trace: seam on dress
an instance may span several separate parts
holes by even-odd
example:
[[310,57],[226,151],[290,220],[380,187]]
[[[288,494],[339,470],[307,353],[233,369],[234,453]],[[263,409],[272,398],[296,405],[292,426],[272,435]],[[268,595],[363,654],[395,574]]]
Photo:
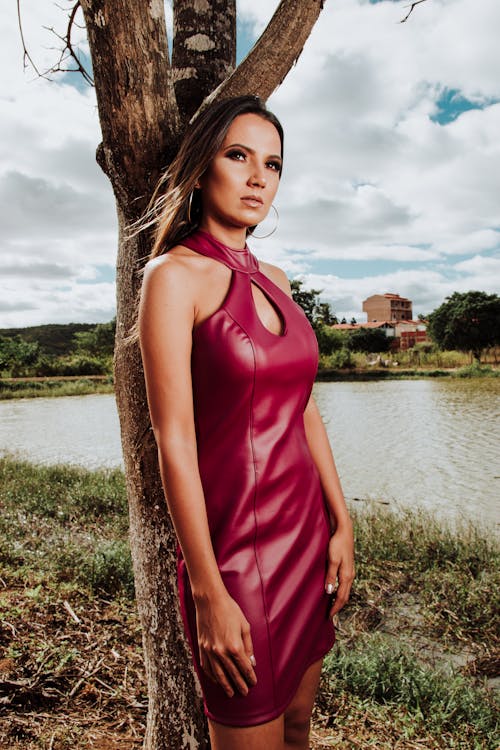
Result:
[[[235,319],[233,315],[227,310],[228,314],[233,320],[246,334],[251,345],[254,359],[254,368],[251,399],[250,400],[250,441],[253,459],[255,482],[254,500],[253,504],[255,533],[254,534],[254,553],[257,569],[261,584],[261,592],[266,621],[266,626],[268,642],[269,657],[273,682],[273,691],[274,705],[276,708],[277,703],[276,686],[276,678],[273,659],[271,636],[269,622],[270,621],[263,581],[263,577],[257,551],[257,533],[258,527],[256,509],[256,504],[258,484],[257,477],[257,463],[253,435],[254,420],[253,419],[253,408],[256,380],[257,359],[253,340],[241,323]],[[252,294],[250,284],[250,279],[248,278],[249,285],[247,293]]]

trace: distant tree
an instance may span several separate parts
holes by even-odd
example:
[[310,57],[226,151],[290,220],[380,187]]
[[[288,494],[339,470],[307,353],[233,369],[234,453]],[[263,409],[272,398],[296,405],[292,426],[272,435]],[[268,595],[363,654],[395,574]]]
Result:
[[329,303],[322,302],[317,305],[317,316],[318,320],[326,326],[331,326],[338,323],[338,320]]
[[428,317],[427,315],[420,313],[418,315],[418,320],[424,322],[426,322]]
[[339,332],[332,329],[332,325],[336,324],[338,320],[329,303],[320,301],[319,296],[323,290],[308,290],[302,289],[303,281],[295,279],[291,281],[292,296],[295,302],[301,306],[310,322],[316,335],[320,354],[329,355],[343,347],[343,338],[339,336]]
[[321,291],[313,289],[309,290],[302,289],[303,281],[294,279],[290,283],[292,292],[292,296],[295,302],[300,305],[307,317],[312,326],[315,319],[315,313],[317,305],[317,298]]
[[337,318],[329,303],[319,301],[319,296],[323,290],[318,290],[314,289],[308,290],[302,289],[304,281],[296,279],[292,279],[290,283],[292,291],[292,296],[295,302],[301,306],[314,329],[316,330],[323,325],[331,326],[337,322]]
[[386,335],[383,330],[379,329],[363,328],[359,328],[350,332],[347,342],[347,348],[351,351],[355,351],[371,353],[385,352],[389,350],[391,343],[390,339]]
[[324,355],[330,355],[334,352],[341,350],[345,345],[346,336],[344,332],[335,329],[330,325],[320,325],[315,331],[318,343],[320,353]]
[[345,317],[343,317],[341,321],[341,324],[347,324],[347,321]]
[[93,328],[87,331],[81,331],[74,334],[75,347],[78,354],[85,354],[94,357],[105,357],[113,355],[116,329],[116,317],[112,321],[102,324],[98,324]]
[[428,316],[428,332],[432,339],[443,349],[455,349],[466,352],[471,352],[476,360],[480,361],[483,350],[500,344],[500,297],[496,294],[489,294],[479,291],[470,291],[465,293],[455,292]]
[[86,331],[95,327],[91,324],[83,323],[70,323],[68,324],[46,324],[35,326],[0,329],[0,337],[15,339],[20,338],[27,342],[39,344],[42,354],[52,356],[56,356],[68,354],[74,350],[74,345],[73,336],[78,331]]
[[351,321],[350,322],[351,325],[356,325],[357,323],[357,321],[355,317],[352,317]]
[[21,377],[28,374],[28,370],[36,364],[40,356],[40,348],[38,343],[25,341],[21,337],[17,336],[16,338],[4,337],[0,337],[0,369],[8,372],[11,377]]

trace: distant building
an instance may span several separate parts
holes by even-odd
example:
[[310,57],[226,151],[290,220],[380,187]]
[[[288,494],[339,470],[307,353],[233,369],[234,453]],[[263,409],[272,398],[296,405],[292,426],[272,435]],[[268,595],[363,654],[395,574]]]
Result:
[[427,340],[426,327],[427,327],[425,322],[420,320],[415,321],[411,320],[410,321],[402,320],[395,324],[395,341],[398,341],[398,348],[401,350],[406,350],[414,347],[416,344],[421,343]]
[[426,322],[421,320],[412,320],[412,301],[397,294],[386,293],[372,296],[363,301],[363,311],[367,314],[368,322],[364,323],[344,323],[333,325],[332,328],[339,330],[352,330],[362,328],[383,330],[386,336],[391,339],[391,350],[394,351],[410,349],[418,343],[426,341]]
[[376,321],[378,322],[356,323],[345,323],[335,324],[331,326],[333,329],[340,330],[353,330],[362,328],[367,329],[379,329],[383,330],[387,337],[395,337],[395,324],[387,321]]
[[402,320],[400,321],[373,321],[364,323],[350,324],[337,324],[330,326],[336,330],[353,330],[362,328],[367,329],[379,329],[383,331],[387,337],[391,339],[391,351],[407,350],[418,344],[427,340],[426,329],[426,322],[419,320]]
[[363,301],[363,310],[367,315],[368,322],[383,321],[412,321],[412,302],[408,299],[404,298],[397,294],[386,293],[382,295],[380,294],[372,295]]

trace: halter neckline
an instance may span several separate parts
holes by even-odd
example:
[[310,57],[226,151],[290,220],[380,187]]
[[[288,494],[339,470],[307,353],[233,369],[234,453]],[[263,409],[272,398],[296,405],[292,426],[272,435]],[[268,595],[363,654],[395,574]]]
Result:
[[244,248],[240,249],[232,248],[226,245],[208,232],[197,229],[188,236],[179,241],[181,244],[202,254],[213,258],[222,262],[229,267],[236,271],[253,274],[259,272],[259,265],[258,260],[246,243]]
[[241,254],[245,254],[250,252],[248,246],[245,241],[245,248],[234,248],[227,245],[217,238],[212,234],[205,230],[197,229],[193,234],[201,234],[214,243],[220,246],[226,250],[230,252]]

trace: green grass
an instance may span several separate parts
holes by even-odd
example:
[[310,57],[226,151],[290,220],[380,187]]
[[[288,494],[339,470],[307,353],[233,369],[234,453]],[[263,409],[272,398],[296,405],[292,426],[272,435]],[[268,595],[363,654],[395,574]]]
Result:
[[[472,685],[468,679],[458,674],[452,674],[446,669],[438,670],[427,667],[418,660],[406,644],[389,642],[378,634],[371,635],[365,634],[350,648],[342,644],[325,657],[319,706],[323,713],[332,713],[331,708],[341,692],[370,707],[378,708],[380,720],[384,711],[398,713],[403,707],[406,714],[400,716],[401,727],[409,737],[418,738],[422,733],[437,737],[456,736],[462,747],[482,747],[496,750],[498,739],[498,709],[489,693],[480,687]],[[443,741],[442,747],[455,747],[458,745]]]
[[342,611],[336,646],[325,659],[316,716],[327,726],[355,735],[363,747],[392,748],[404,738],[427,748],[470,748],[497,750],[500,742],[497,697],[487,680],[500,674],[498,613],[500,605],[499,543],[484,527],[462,521],[452,526],[439,521],[428,511],[400,508],[395,511],[374,503],[367,507],[351,509],[355,528],[356,574],[350,601]]
[[357,380],[404,379],[427,378],[495,378],[500,377],[500,369],[496,369],[489,366],[479,366],[469,365],[457,370],[445,369],[414,368],[410,369],[405,367],[340,369],[323,365],[318,371],[316,379],[322,381],[345,380]]
[[[499,547],[488,531],[472,523],[447,526],[425,511],[390,509],[376,503],[360,506],[351,507],[356,539],[356,578],[348,605],[342,610],[336,645],[325,660],[313,725],[333,742],[313,747],[407,748],[497,750],[499,739],[496,718],[499,711],[487,679],[498,674]],[[40,706],[28,705],[32,717],[29,734],[17,715],[27,697],[21,688],[13,690],[16,697],[0,724],[0,746],[31,750],[49,745],[54,731],[77,750],[93,744],[79,723],[88,706],[93,706],[93,726],[106,730],[110,716],[122,716],[120,726],[126,727],[132,699],[122,697],[132,686],[126,672],[134,666],[134,684],[144,686],[128,535],[128,514],[122,470],[89,471],[65,466],[40,466],[5,458],[0,459],[0,565],[1,571],[0,620],[6,623],[7,636],[13,627],[18,636],[1,640],[0,663],[9,663],[9,678],[15,685],[42,673]],[[135,728],[126,746],[139,750],[145,710],[143,697],[136,708]],[[439,646],[440,660],[426,658],[420,648],[422,642]],[[84,624],[74,624],[62,605],[67,599]],[[90,654],[96,665],[96,680],[86,685]],[[454,667],[447,655],[465,651],[470,655]],[[115,663],[110,648],[122,654],[122,643],[128,643],[126,657]],[[58,692],[52,703],[45,701],[55,684]],[[61,695],[70,696],[63,705],[69,719],[62,715]],[[111,748],[116,734],[105,735]]]
[[466,639],[478,640],[493,650],[498,644],[499,632],[496,614],[500,609],[500,551],[497,541],[486,530],[471,522],[461,521],[452,526],[437,520],[429,511],[400,508],[397,513],[379,507],[368,512],[354,512],[355,523],[357,582],[356,589],[361,601],[376,598],[382,604],[388,596],[394,599],[403,592],[417,597],[420,604],[425,607],[424,617],[432,634],[446,637],[454,643]]
[[49,397],[72,396],[86,395],[100,393],[112,393],[114,389],[111,377],[102,379],[83,378],[65,380],[60,378],[39,380],[18,380],[14,381],[0,380],[0,400],[8,400],[24,398]]
[[10,568],[12,577],[21,580],[67,582],[89,587],[92,593],[111,596],[122,593],[133,598],[133,581],[130,554],[127,537],[128,516],[123,472],[119,469],[94,471],[64,466],[36,466],[26,462],[0,459],[0,565]]
[[476,362],[474,363],[459,369],[454,373],[456,377],[462,378],[479,377],[500,377],[500,370],[494,368],[489,365],[482,365]]

